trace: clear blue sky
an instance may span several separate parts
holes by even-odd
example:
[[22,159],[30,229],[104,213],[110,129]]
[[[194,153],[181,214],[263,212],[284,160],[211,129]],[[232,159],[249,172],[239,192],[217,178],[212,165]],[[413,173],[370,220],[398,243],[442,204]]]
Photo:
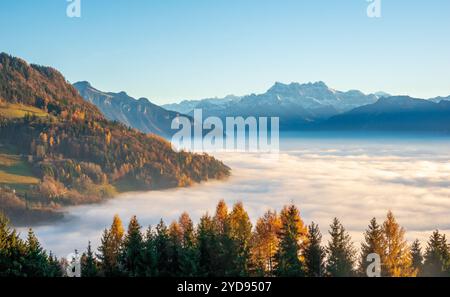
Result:
[[359,89],[370,92],[381,90],[396,94],[408,94],[419,97],[429,97],[450,94],[450,0],[382,0],[382,19],[371,19],[366,16],[367,0],[82,0],[82,18],[72,19],[66,16],[67,0],[0,0],[0,50],[38,64],[50,65],[60,70],[69,81],[87,80],[101,90],[112,91],[124,90],[136,97],[147,97],[160,104],[185,99],[264,92],[276,81],[287,82],[325,81],[331,87],[342,90]]

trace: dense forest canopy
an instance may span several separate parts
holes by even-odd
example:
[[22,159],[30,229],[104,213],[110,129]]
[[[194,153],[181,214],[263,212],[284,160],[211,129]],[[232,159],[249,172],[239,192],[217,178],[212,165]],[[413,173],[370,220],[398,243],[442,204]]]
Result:
[[[185,186],[211,179],[222,178],[229,175],[230,169],[221,162],[208,155],[173,151],[169,142],[157,136],[145,134],[116,122],[107,121],[95,106],[83,100],[76,91],[56,69],[28,64],[22,60],[3,53],[0,57],[0,208],[16,222],[26,222],[40,220],[44,217],[51,218],[52,210],[64,205],[96,202],[112,196],[121,191],[134,190],[149,190],[163,188]],[[37,178],[38,182],[24,184],[25,177]],[[11,158],[21,158],[11,166]],[[23,169],[18,172],[17,167]]]
[[[450,250],[446,237],[438,231],[433,232],[423,250],[418,240],[408,244],[405,238],[405,231],[397,221],[392,212],[388,212],[383,222],[379,224],[375,218],[370,221],[364,233],[364,237],[359,250],[339,219],[333,219],[328,229],[329,237],[326,243],[318,225],[313,222],[306,226],[296,205],[287,205],[278,213],[269,209],[253,226],[242,203],[236,203],[230,210],[224,201],[220,201],[213,216],[205,214],[195,226],[188,213],[182,213],[178,220],[168,225],[162,220],[155,226],[141,226],[136,216],[131,217],[127,229],[118,215],[114,216],[110,229],[104,229],[98,249],[94,249],[88,241],[86,251],[59,260],[51,253],[46,253],[31,229],[26,240],[20,239],[16,231],[9,227],[7,220],[0,215],[0,276],[45,277],[65,276],[68,268],[78,265],[82,277],[309,277],[350,277],[381,276],[385,277],[450,276]],[[379,271],[373,268],[373,254],[379,257]]]

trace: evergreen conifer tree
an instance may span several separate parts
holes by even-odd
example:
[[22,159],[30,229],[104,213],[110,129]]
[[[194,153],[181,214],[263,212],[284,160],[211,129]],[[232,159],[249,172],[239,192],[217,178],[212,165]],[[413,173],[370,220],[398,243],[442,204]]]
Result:
[[61,264],[56,256],[55,257],[51,251],[49,254],[49,277],[62,277],[63,275]]
[[154,243],[156,255],[156,265],[158,276],[163,277],[167,277],[171,276],[171,269],[170,265],[171,257],[171,247],[169,233],[168,229],[166,225],[161,218],[160,222],[156,228],[156,233],[154,239]]
[[450,258],[448,244],[445,235],[440,234],[437,229],[430,237],[429,241],[428,241],[424,257],[423,276],[432,277],[439,277],[448,276],[448,267]]
[[329,231],[331,238],[328,243],[327,250],[327,254],[326,269],[328,276],[335,277],[349,277],[355,275],[354,267],[355,263],[355,254],[356,252],[351,241],[351,237],[346,231],[344,227],[336,217],[330,227],[330,231]]
[[[370,222],[368,229],[364,233],[364,241],[361,245],[360,273],[362,276],[366,276],[366,272],[369,264],[372,264],[367,259],[368,255],[375,253],[379,256],[382,264],[385,258],[385,253],[383,243],[383,231],[380,225],[377,222],[375,217]],[[383,272],[383,264],[381,268]]]
[[121,260],[122,264],[121,266],[126,274],[132,277],[143,276],[144,274],[143,260],[144,244],[141,232],[141,227],[138,221],[136,216],[133,216],[130,221],[128,226],[128,230],[126,235],[124,239],[121,254]]
[[98,275],[98,264],[96,259],[95,259],[93,251],[92,252],[91,242],[89,241],[88,243],[87,252],[83,254],[82,258],[81,259],[81,276],[84,277],[97,277]]
[[325,273],[325,269],[324,264],[326,253],[325,249],[321,246],[322,236],[318,225],[313,222],[308,228],[308,243],[305,248],[304,254],[306,275],[309,277],[322,277]]
[[26,251],[24,264],[22,270],[24,274],[28,277],[46,277],[50,275],[50,270],[48,257],[46,253],[41,246],[39,242],[32,229],[29,229],[26,245]]
[[213,219],[208,215],[202,216],[198,225],[197,232],[197,241],[199,257],[199,276],[204,277],[208,277],[221,276],[217,270],[217,253],[219,246],[218,237]]
[[182,248],[183,234],[180,226],[177,222],[173,222],[169,227],[170,262],[170,275],[173,277],[178,277],[182,276],[181,265],[182,252]]
[[300,212],[295,205],[285,206],[280,215],[281,225],[279,233],[279,246],[275,257],[276,261],[276,275],[284,277],[305,276],[305,269],[301,259],[301,254],[302,250],[307,244],[307,230],[300,216]]
[[0,277],[21,277],[25,276],[22,270],[27,249],[26,245],[20,238],[16,231],[10,228],[10,223],[6,216],[0,212]]
[[142,259],[144,268],[143,275],[147,277],[154,277],[158,276],[157,263],[157,256],[155,242],[155,235],[150,225],[146,232],[144,244],[143,249],[143,257]]
[[419,276],[422,275],[423,263],[423,258],[422,249],[419,240],[416,239],[411,246],[410,253],[411,251],[412,267],[415,271],[415,274]]

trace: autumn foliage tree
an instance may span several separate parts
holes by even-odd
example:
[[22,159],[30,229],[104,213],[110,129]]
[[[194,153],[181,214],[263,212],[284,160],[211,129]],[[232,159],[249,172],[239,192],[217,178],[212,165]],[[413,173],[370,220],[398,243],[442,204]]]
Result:
[[382,261],[385,275],[393,277],[403,277],[414,276],[414,270],[412,267],[412,261],[409,247],[405,237],[405,231],[397,222],[392,212],[390,210],[382,227],[383,237],[382,246],[384,250],[384,257],[382,257]]
[[114,215],[113,222],[109,230],[104,230],[103,236],[101,241],[101,245],[99,248],[99,254],[98,256],[101,261],[102,265],[102,270],[106,276],[119,276],[121,273],[121,269],[119,259],[121,251],[121,247],[124,234],[124,230],[121,219],[118,215]]
[[251,255],[250,253],[252,232],[252,225],[250,219],[241,202],[235,204],[232,211],[229,216],[230,228],[230,235],[233,245],[232,247],[234,256],[233,264],[234,264],[232,275],[235,276],[249,276],[249,266]]
[[258,219],[252,238],[252,262],[255,275],[264,276],[274,276],[274,269],[276,261],[275,258],[279,241],[278,235],[281,227],[281,221],[276,212],[268,210],[263,217]]
[[198,247],[198,242],[196,236],[193,222],[188,213],[184,212],[180,217],[178,221],[181,231],[181,239],[180,246],[181,244],[180,259],[180,271],[181,275],[191,277],[198,275],[198,259],[199,255],[197,247]]
[[234,243],[231,236],[231,229],[229,213],[228,207],[224,200],[221,200],[216,207],[216,211],[215,215],[213,219],[214,229],[214,237],[216,241],[215,247],[213,247],[215,250],[215,256],[213,260],[214,270],[218,275],[232,276],[234,272],[234,262],[229,260],[235,259],[236,255],[236,251],[234,248]]

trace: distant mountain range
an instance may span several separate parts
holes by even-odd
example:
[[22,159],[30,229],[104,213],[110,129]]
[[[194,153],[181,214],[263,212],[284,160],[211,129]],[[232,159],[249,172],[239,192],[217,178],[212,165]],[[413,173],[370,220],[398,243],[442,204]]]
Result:
[[240,96],[230,95],[224,98],[210,98],[199,100],[186,100],[179,103],[158,106],[143,98],[137,100],[129,96],[124,92],[119,93],[103,92],[96,89],[86,82],[79,82],[74,85],[84,99],[96,105],[108,119],[118,121],[147,133],[154,133],[168,138],[174,132],[169,128],[173,118],[180,114],[193,115],[194,109],[202,109],[204,118],[211,116],[216,116],[221,118],[242,116],[269,117],[280,117],[280,130],[368,130],[391,131],[425,131],[450,132],[450,97],[438,97],[425,100],[403,96],[393,96],[384,92],[379,92],[372,94],[365,94],[359,90],[341,91],[330,88],[323,82],[301,84],[297,83],[285,84],[277,82],[265,93]]
[[428,100],[413,98],[406,96],[395,96],[381,98],[375,103],[356,108],[348,112],[334,116],[324,121],[312,125],[312,129],[325,130],[351,130],[374,131],[415,131],[450,132],[450,101],[446,100],[439,100],[439,103],[432,102],[435,100]]
[[175,132],[171,128],[172,120],[180,114],[180,112],[170,111],[152,103],[146,98],[136,99],[130,96],[125,92],[114,93],[101,91],[93,87],[89,82],[84,81],[73,84],[83,98],[87,101],[93,104],[104,114],[107,119],[120,122],[130,127],[136,128],[145,133],[153,133],[168,138]]
[[450,101],[450,96],[446,97],[437,97],[429,99],[429,100],[434,102],[437,103],[441,102],[442,101]]
[[231,95],[229,95],[223,98],[211,98],[196,100],[185,100],[180,103],[166,104],[161,106],[165,109],[175,111],[183,114],[187,114],[191,113],[196,108],[201,108],[213,106],[217,107],[224,106],[228,104],[238,102],[242,97]]
[[373,103],[383,96],[389,96],[389,94],[383,93],[366,95],[360,91],[354,90],[344,92],[335,90],[330,88],[323,82],[301,84],[297,83],[285,84],[277,82],[266,93],[260,94],[253,94],[241,97],[229,96],[223,99],[209,99],[193,101],[184,101],[178,104],[173,104],[163,105],[164,108],[171,110],[185,113],[191,115],[194,108],[202,108],[204,116],[217,116],[222,118],[232,116],[280,117],[280,127],[283,129],[297,129],[310,123],[329,118],[333,116],[350,110],[354,108]]

